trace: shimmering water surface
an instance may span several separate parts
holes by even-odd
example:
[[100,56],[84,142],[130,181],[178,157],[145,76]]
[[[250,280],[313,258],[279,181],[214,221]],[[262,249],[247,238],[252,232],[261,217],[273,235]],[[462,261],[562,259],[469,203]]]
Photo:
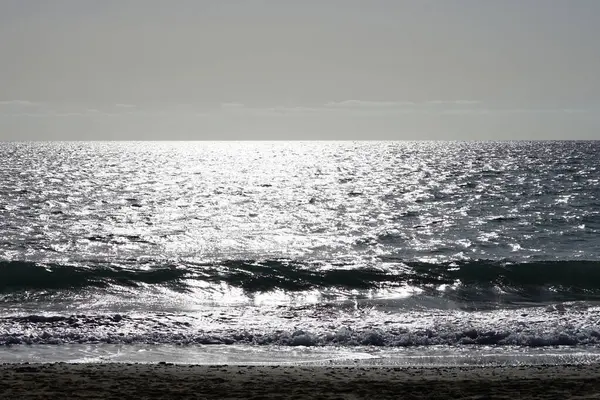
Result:
[[0,344],[207,344],[337,346],[509,346],[599,345],[600,341],[600,191],[599,142],[267,142],[57,143],[0,143]]

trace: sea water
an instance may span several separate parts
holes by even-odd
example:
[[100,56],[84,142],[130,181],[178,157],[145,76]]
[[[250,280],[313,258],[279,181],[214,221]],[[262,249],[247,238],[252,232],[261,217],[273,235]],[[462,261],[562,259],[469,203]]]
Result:
[[544,360],[554,354],[555,360],[594,359],[600,340],[600,143],[592,142],[39,142],[0,144],[0,346],[0,360],[183,360],[187,362],[284,361],[337,362],[341,359],[401,363],[419,359],[479,363],[487,357]]

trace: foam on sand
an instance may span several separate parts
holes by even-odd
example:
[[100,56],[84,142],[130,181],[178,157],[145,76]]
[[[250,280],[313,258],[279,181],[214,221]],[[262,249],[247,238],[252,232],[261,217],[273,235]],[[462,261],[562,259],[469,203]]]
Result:
[[80,363],[153,363],[164,362],[187,365],[212,365],[217,364],[238,365],[359,366],[429,367],[452,366],[496,366],[583,365],[600,363],[600,349],[573,347],[534,348],[485,346],[430,346],[406,348],[388,348],[372,346],[362,346],[346,347],[342,346],[312,347],[298,346],[200,345],[192,346],[170,345],[144,345],[102,344],[98,345],[68,344],[69,345],[10,346],[3,349],[2,361],[6,363],[36,363],[57,362]]

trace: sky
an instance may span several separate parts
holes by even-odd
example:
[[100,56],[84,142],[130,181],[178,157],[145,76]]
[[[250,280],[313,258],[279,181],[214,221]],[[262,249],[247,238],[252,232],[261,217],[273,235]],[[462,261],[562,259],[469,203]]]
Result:
[[0,140],[87,140],[92,139],[163,140],[380,139],[384,140],[427,139],[461,140],[520,139],[600,139],[600,0],[110,0],[0,0]]

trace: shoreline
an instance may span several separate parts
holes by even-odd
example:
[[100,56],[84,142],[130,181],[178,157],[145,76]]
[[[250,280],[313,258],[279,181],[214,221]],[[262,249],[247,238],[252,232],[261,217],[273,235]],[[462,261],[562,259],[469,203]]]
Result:
[[459,367],[335,366],[252,366],[208,365],[109,363],[85,364],[56,363],[50,364],[0,364],[0,399],[58,399],[73,398],[126,400],[163,398],[232,399],[288,398],[305,399],[313,398],[330,399],[385,398],[419,399],[442,398],[471,399],[539,399],[600,398],[600,363],[559,365]]

